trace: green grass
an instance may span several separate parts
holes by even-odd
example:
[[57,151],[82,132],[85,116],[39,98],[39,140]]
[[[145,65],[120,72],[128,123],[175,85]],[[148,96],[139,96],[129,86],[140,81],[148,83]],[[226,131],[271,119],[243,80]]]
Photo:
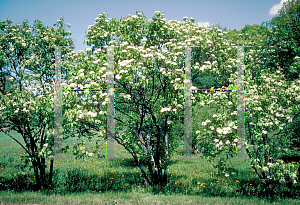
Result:
[[[75,160],[71,153],[63,154],[63,158],[70,160],[55,161],[54,168],[54,189],[41,192],[36,192],[30,191],[30,187],[35,183],[34,177],[32,169],[27,168],[23,170],[19,165],[23,163],[18,157],[25,153],[18,144],[14,142],[11,138],[3,133],[0,133],[0,191],[0,203],[30,203],[57,204],[106,204],[148,204],[181,204],[273,204],[275,203],[267,203],[266,198],[258,198],[264,196],[256,175],[250,167],[249,161],[232,160],[227,162],[237,173],[226,177],[216,169],[204,158],[190,161],[173,159],[179,158],[183,150],[182,146],[177,150],[178,154],[171,159],[171,164],[169,167],[169,182],[164,190],[153,191],[150,187],[145,187],[138,167],[134,167],[133,161],[122,146],[115,144],[115,156],[118,158],[126,158],[123,160],[117,160],[111,161],[92,158],[84,160],[81,159]],[[282,195],[281,198],[276,204],[300,204],[300,200],[292,199],[285,199]],[[63,141],[71,145],[76,142],[73,138]],[[20,135],[12,131],[11,134],[22,142]],[[17,185],[19,188],[19,192],[12,191]],[[105,155],[105,142],[101,147]],[[300,192],[295,192],[290,196],[298,196]],[[278,189],[276,193],[283,193],[286,191]],[[49,160],[47,162],[49,166]]]
[[172,204],[177,205],[186,204],[195,205],[204,204],[219,205],[224,204],[247,205],[261,205],[259,204],[269,205],[273,204],[280,205],[290,205],[299,204],[299,201],[291,199],[287,199],[283,201],[277,202],[266,202],[265,200],[253,197],[252,198],[238,197],[213,197],[177,195],[158,195],[154,196],[148,193],[142,193],[135,191],[131,193],[117,193],[113,192],[101,193],[75,193],[67,194],[62,196],[57,194],[47,195],[43,193],[39,192],[36,193],[32,192],[28,192],[16,193],[9,191],[0,191],[0,203],[34,203],[65,205],[79,205],[112,204],[110,205],[117,204],[119,205],[124,204],[130,204],[135,205],[139,204],[148,205]]

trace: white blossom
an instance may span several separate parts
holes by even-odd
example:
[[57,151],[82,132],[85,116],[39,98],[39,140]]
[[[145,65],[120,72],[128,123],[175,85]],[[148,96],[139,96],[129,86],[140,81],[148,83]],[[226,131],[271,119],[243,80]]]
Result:
[[160,112],[170,111],[172,109],[168,108],[162,108]]
[[217,128],[217,132],[220,134],[224,133],[222,132],[224,131],[220,128]]
[[92,62],[95,63],[95,64],[99,62],[101,60],[99,59]]
[[270,169],[268,167],[264,166],[263,169],[263,171],[268,171]]
[[125,70],[121,70],[120,73],[127,73],[129,71]]
[[96,117],[97,115],[97,114],[89,111],[87,114],[93,116],[91,117]]

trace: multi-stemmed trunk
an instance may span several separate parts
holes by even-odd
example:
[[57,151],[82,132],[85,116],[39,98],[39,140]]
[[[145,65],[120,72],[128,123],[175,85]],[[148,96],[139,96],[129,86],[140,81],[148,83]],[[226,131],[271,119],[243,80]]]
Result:
[[35,158],[32,162],[33,170],[34,168],[34,173],[36,180],[36,187],[37,189],[46,188],[47,184],[46,177],[46,171],[45,173],[46,167],[45,162],[45,158],[43,158],[35,157]]
[[[149,160],[148,171],[149,171],[151,178],[151,183],[152,185],[156,185],[165,186],[167,183],[167,171],[168,167],[167,162],[164,167],[161,167],[161,162],[162,156],[160,151],[161,149],[160,143],[160,139],[161,135],[159,134],[158,133],[157,138],[155,146],[156,150],[155,155],[154,157],[151,151],[150,142],[151,135],[150,137],[150,128],[148,120],[147,115],[145,115],[145,121],[147,128],[147,150],[145,150],[145,153],[149,152],[149,156],[148,154]],[[167,156],[168,152],[167,147],[168,149],[168,134],[167,131],[164,137],[164,142],[166,147],[165,152],[165,156]],[[163,175],[163,171],[164,169],[164,173]],[[167,159],[168,161],[168,156]]]

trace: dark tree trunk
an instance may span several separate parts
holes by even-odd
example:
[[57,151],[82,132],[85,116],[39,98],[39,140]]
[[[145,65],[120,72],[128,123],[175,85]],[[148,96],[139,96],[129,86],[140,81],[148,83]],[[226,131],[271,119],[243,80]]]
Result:
[[36,180],[36,188],[39,189],[41,188],[41,184],[39,175],[38,166],[37,162],[35,160],[33,161],[32,162],[34,168],[34,172]]
[[39,168],[40,173],[41,185],[43,187],[45,187],[46,183],[45,168],[45,159],[43,158],[40,159]]
[[166,168],[164,171],[163,181],[163,185],[166,186],[168,181],[168,172]]
[[53,171],[53,160],[54,162],[53,158],[51,158],[50,167],[49,180],[49,182],[48,182],[50,186],[52,185],[52,181]]

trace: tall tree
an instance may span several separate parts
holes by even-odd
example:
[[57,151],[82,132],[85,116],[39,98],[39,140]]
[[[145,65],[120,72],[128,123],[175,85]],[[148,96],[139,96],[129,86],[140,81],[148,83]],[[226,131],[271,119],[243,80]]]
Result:
[[284,69],[284,75],[287,80],[292,81],[299,78],[300,68],[295,65],[298,61],[297,56],[300,56],[300,42],[299,38],[300,32],[300,0],[292,0],[285,2],[278,15],[272,18],[268,25],[270,28],[271,32],[267,39],[265,43],[265,48],[272,48],[267,55],[269,59],[267,61],[265,67],[273,71],[280,67]]
[[[266,50],[265,55],[261,55],[262,64],[261,66],[265,69],[269,70],[270,72],[274,72],[279,69],[283,67],[283,71],[286,81],[294,81],[299,79],[300,75],[300,42],[299,38],[300,32],[300,0],[290,0],[285,2],[283,6],[280,10],[278,14],[269,21],[267,25],[270,30],[268,37],[265,42],[265,48]],[[300,117],[299,115],[294,121],[288,125],[283,133],[285,133],[287,141],[291,141],[290,146],[295,147],[300,147],[300,137],[299,133],[300,129],[299,123]],[[296,115],[299,111],[294,109],[293,112]]]
[[[172,133],[175,127],[172,123],[180,119],[183,125],[184,87],[184,62],[179,59],[184,59],[185,47],[192,44],[200,46],[193,49],[193,53],[205,52],[206,58],[192,58],[192,68],[199,71],[192,74],[193,80],[202,72],[210,73],[209,69],[214,69],[217,63],[224,75],[217,77],[225,83],[229,80],[230,74],[234,73],[234,68],[229,71],[225,65],[231,64],[230,55],[223,54],[219,56],[224,50],[228,49],[228,45],[222,37],[222,29],[202,28],[195,25],[193,19],[189,20],[185,17],[183,23],[172,20],[167,22],[162,13],[156,12],[155,16],[146,23],[144,14],[136,12],[136,15],[130,15],[126,18],[106,20],[105,14],[100,14],[93,25],[88,27],[86,44],[93,47],[86,50],[86,54],[82,52],[70,54],[65,68],[70,70],[72,80],[67,84],[65,88],[86,88],[93,89],[106,88],[105,77],[109,74],[106,67],[108,65],[105,48],[98,46],[114,46],[115,90],[115,115],[116,127],[115,140],[129,152],[135,160],[148,184],[155,185],[163,185],[167,183],[168,167],[172,149],[181,138],[173,137]],[[73,107],[65,114],[71,124],[82,123],[100,133],[104,128],[103,116],[107,102],[103,98],[108,94],[102,91],[94,92],[93,99],[88,99],[84,102],[76,102],[68,99],[66,94],[63,102]],[[148,172],[147,173],[141,162],[144,158]],[[212,52],[216,52],[214,57],[209,57]],[[167,49],[166,51],[160,50],[164,45]],[[144,36],[146,38],[145,42],[141,43]],[[114,41],[116,35],[119,41]],[[94,53],[97,58],[92,58]],[[100,115],[97,114],[100,109]]]
[[[54,106],[53,101],[54,93],[51,89],[54,73],[53,60],[55,60],[55,45],[74,47],[73,40],[64,37],[70,34],[64,29],[63,18],[60,18],[54,26],[58,25],[56,31],[52,28],[42,26],[41,21],[35,20],[32,30],[26,20],[21,27],[20,23],[16,26],[11,25],[12,22],[8,19],[0,23],[1,36],[0,41],[1,76],[9,76],[9,81],[12,86],[7,89],[6,82],[2,77],[2,84],[0,98],[0,131],[8,135],[24,149],[26,164],[31,163],[33,168],[37,184],[37,188],[45,187],[47,183],[46,178],[46,157],[52,155],[53,141],[53,128]],[[10,135],[10,131],[15,131],[22,136],[23,142]],[[62,54],[69,53],[71,48],[62,48]],[[35,89],[35,93],[30,90]],[[6,126],[7,130],[3,129]],[[28,87],[30,85],[35,87]]]

